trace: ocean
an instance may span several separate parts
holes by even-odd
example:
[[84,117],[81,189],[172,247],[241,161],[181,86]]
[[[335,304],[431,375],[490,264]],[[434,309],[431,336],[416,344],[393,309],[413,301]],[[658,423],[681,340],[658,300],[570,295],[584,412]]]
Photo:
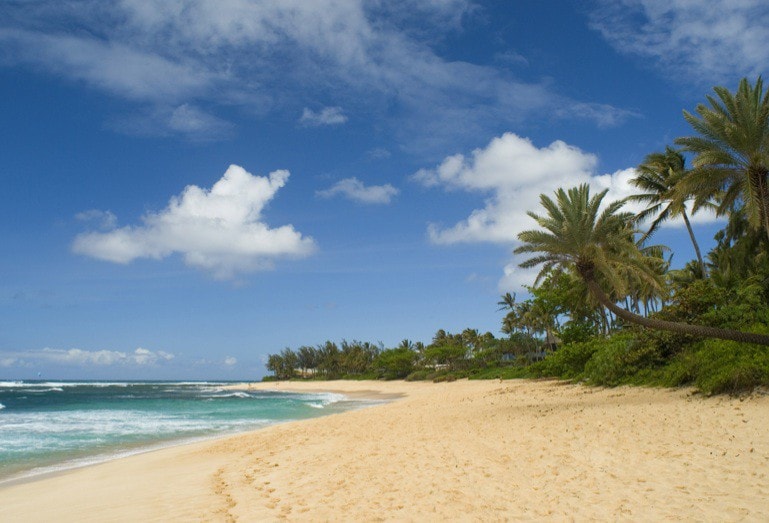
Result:
[[0,484],[18,479],[92,464],[148,450],[227,434],[252,430],[287,421],[305,419],[366,406],[372,402],[349,400],[343,395],[328,393],[306,394],[264,391],[234,391],[227,387],[232,383],[214,382],[134,382],[0,381]]

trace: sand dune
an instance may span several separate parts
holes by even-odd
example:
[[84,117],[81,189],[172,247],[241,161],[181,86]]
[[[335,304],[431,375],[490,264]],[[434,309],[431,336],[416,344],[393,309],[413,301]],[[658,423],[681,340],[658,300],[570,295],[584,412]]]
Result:
[[257,384],[252,387],[292,390],[320,390],[362,395],[403,395],[398,401],[353,412],[282,425],[219,440],[156,451],[0,489],[0,521],[265,521],[285,519],[301,521],[472,520],[674,520],[769,521],[769,397],[703,398],[686,391],[628,388],[596,389],[550,381],[462,382],[449,383],[351,382]]

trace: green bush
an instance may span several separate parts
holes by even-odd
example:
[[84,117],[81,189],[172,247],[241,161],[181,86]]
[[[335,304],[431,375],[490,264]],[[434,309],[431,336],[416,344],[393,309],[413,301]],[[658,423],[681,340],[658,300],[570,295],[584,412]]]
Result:
[[693,384],[702,392],[709,395],[726,393],[733,394],[748,391],[760,386],[769,387],[769,348],[761,346],[744,344],[721,340],[705,340],[693,350],[679,358],[668,366],[665,385]]
[[602,341],[590,360],[586,363],[583,376],[591,383],[598,385],[614,386],[631,381],[639,372],[648,370],[663,363],[658,352],[653,345],[641,343],[632,334],[622,333]]
[[359,381],[374,380],[379,377],[376,372],[372,371],[368,372],[349,374],[343,374],[340,379],[347,380]]
[[575,379],[582,375],[586,364],[597,350],[600,339],[594,338],[589,341],[565,345],[554,352],[545,357],[543,361],[535,363],[529,367],[530,372],[537,377],[557,377],[565,379]]
[[567,322],[560,331],[559,335],[561,342],[565,345],[576,343],[589,341],[590,339],[598,334],[595,323],[587,321],[576,321],[572,320]]
[[481,369],[474,369],[469,373],[468,378],[472,380],[475,379],[479,380],[488,379],[517,379],[533,377],[528,367],[517,367],[506,365],[508,366],[494,366]]
[[458,379],[462,379],[467,377],[468,373],[464,371],[452,371],[440,373],[433,378],[433,383],[446,382],[452,382]]
[[421,381],[433,379],[434,371],[427,369],[420,369],[422,370],[417,370],[413,372],[406,376],[405,381]]

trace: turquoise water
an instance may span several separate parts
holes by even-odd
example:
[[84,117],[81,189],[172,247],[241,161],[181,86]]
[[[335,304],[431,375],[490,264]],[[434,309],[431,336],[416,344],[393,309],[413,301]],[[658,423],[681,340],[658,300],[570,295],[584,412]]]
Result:
[[348,400],[340,394],[296,394],[280,392],[235,391],[226,389],[228,383],[198,382],[62,382],[40,381],[0,381],[0,482],[31,475],[44,473],[103,461],[153,448],[224,434],[256,429],[284,421],[304,419],[364,406],[365,402]]

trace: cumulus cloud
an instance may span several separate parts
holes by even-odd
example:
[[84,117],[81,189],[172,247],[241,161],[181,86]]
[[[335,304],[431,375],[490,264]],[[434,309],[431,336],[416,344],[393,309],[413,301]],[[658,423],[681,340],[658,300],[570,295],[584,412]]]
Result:
[[666,73],[676,71],[670,79],[690,82],[693,78],[702,83],[730,81],[739,76],[755,76],[764,72],[769,58],[769,48],[764,44],[769,38],[769,10],[763,0],[714,0],[705,4],[688,0],[623,0],[619,2],[603,0],[590,18],[592,27],[599,31],[608,42],[621,52],[649,58]]
[[[620,200],[636,192],[630,181],[636,173],[632,168],[620,170],[614,173],[597,175],[597,157],[561,141],[556,141],[540,149],[527,139],[509,132],[494,139],[484,148],[475,149],[468,158],[462,154],[450,155],[434,168],[418,170],[411,179],[428,187],[436,187],[451,191],[459,190],[485,196],[484,206],[471,212],[467,218],[449,227],[433,224],[428,225],[428,235],[435,244],[450,244],[466,242],[490,242],[514,245],[520,232],[537,226],[532,218],[527,215],[527,211],[541,212],[539,200],[541,194],[552,195],[559,187],[568,188],[587,182],[595,192],[609,190],[604,202]],[[522,271],[515,262],[505,267],[501,285],[508,290],[533,282],[536,271]],[[702,223],[715,220],[714,214],[698,213],[693,221]],[[644,208],[638,204],[627,204],[626,211],[637,212]],[[665,225],[683,225],[682,220],[673,220]]]
[[227,366],[233,366],[237,364],[237,360],[235,357],[229,356],[224,359],[224,365]]
[[62,349],[45,348],[41,350],[32,350],[12,354],[8,357],[0,358],[0,366],[4,367],[54,364],[84,367],[131,366],[155,366],[172,360],[176,356],[164,351],[153,351],[139,347],[132,352],[105,350],[86,350],[75,348],[66,350]]
[[433,242],[443,244],[462,242],[485,241],[508,243],[515,241],[518,233],[533,224],[526,213],[532,203],[537,202],[541,193],[551,193],[556,187],[575,185],[589,180],[597,162],[597,157],[559,140],[542,149],[538,148],[529,140],[508,132],[492,140],[487,147],[473,151],[469,158],[459,154],[448,157],[434,169],[423,169],[414,174],[413,179],[429,187],[438,186],[451,190],[461,190],[489,195],[484,208],[474,210],[469,217],[450,228],[443,228],[435,224],[429,226],[429,235]]
[[399,190],[389,184],[366,186],[359,180],[354,177],[341,180],[328,189],[315,193],[322,198],[330,198],[337,195],[341,195],[351,200],[366,204],[389,204],[394,196],[398,194]]
[[318,112],[313,111],[308,108],[304,108],[302,115],[300,119],[300,123],[307,126],[322,126],[339,125],[345,123],[348,119],[340,107],[326,107]]
[[[489,129],[489,120],[513,122],[543,114],[586,119],[601,125],[615,125],[633,114],[592,100],[574,100],[557,92],[550,81],[522,81],[495,67],[448,60],[440,55],[434,44],[451,32],[461,30],[463,20],[480,9],[468,0],[404,0],[399,2],[318,0],[314,1],[246,2],[239,0],[190,0],[182,3],[163,0],[123,0],[119,2],[42,0],[10,3],[0,17],[0,64],[28,66],[140,104],[139,114],[169,113],[174,108],[189,108],[175,118],[153,118],[156,131],[198,139],[201,132],[189,133],[204,126],[211,134],[221,133],[222,117],[199,107],[239,106],[254,116],[274,110],[298,111],[311,100],[344,99],[347,111],[380,116],[397,134],[403,145],[417,150],[459,136],[473,137]],[[339,108],[328,107],[316,112],[305,108],[302,120],[307,125],[339,125],[348,118]],[[124,125],[112,124],[113,128],[136,132],[136,116]],[[146,132],[153,128],[146,120],[139,127]],[[519,56],[510,48],[506,56]]]
[[288,180],[289,172],[284,170],[274,171],[267,177],[254,176],[238,166],[231,165],[220,180],[208,190],[191,184],[179,195],[172,198],[166,208],[156,213],[150,212],[143,216],[141,225],[127,226],[104,232],[87,232],[76,236],[72,247],[74,252],[114,263],[128,263],[139,258],[162,259],[176,253],[181,254],[187,265],[208,271],[218,278],[229,278],[238,273],[270,268],[276,258],[288,256],[299,257],[308,255],[316,248],[313,239],[303,236],[290,225],[271,228],[263,221],[262,210]]

